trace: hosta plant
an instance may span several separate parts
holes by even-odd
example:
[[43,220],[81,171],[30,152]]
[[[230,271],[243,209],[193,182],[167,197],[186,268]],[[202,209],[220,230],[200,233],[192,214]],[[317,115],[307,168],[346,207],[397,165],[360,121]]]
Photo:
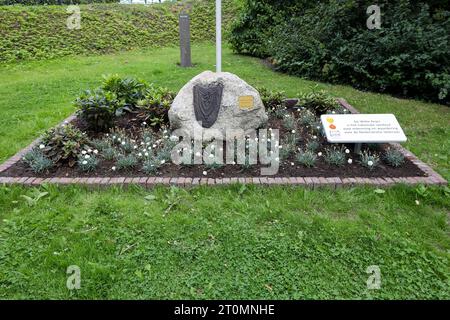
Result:
[[168,116],[168,112],[173,101],[176,95],[175,93],[165,88],[153,86],[149,86],[146,91],[144,98],[138,101],[137,104],[138,108],[144,111],[141,121],[145,121],[147,123],[151,126],[156,127],[162,127],[168,124],[169,121]]

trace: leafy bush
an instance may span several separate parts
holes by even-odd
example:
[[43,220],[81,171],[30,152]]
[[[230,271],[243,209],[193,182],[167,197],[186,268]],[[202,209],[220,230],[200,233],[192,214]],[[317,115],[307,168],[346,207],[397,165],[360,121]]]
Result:
[[299,102],[298,104],[306,109],[311,111],[317,115],[325,114],[335,110],[339,105],[336,100],[336,99],[331,96],[324,91],[323,90],[319,91],[313,90],[312,92],[300,94],[299,98]]
[[85,120],[89,128],[90,129],[96,131],[105,131],[112,127],[116,114],[116,113],[120,106],[116,95],[113,93],[99,89],[93,91],[87,90],[75,100],[74,104],[78,109],[78,115],[81,119]]
[[259,93],[263,103],[266,109],[270,112],[272,112],[280,108],[283,108],[284,106],[283,100],[286,99],[285,93],[282,91],[272,91],[268,89],[265,87],[259,87],[255,89],[259,92]]
[[303,151],[300,151],[297,155],[296,159],[298,163],[306,167],[314,167],[317,159],[317,156],[313,151],[307,150]]
[[176,94],[166,88],[160,87],[150,86],[146,91],[144,99],[137,102],[138,106],[141,110],[145,111],[145,115],[142,120],[154,127],[161,127],[166,125],[169,123],[168,112]]
[[43,137],[42,142],[43,147],[41,150],[46,157],[53,161],[53,163],[58,164],[66,161],[71,168],[76,163],[78,156],[86,145],[91,144],[86,134],[81,131],[70,124],[66,125],[59,126],[46,132]]
[[387,164],[388,164],[393,167],[399,167],[403,165],[405,161],[405,157],[404,156],[399,150],[391,148],[388,148],[385,152],[383,157]]
[[117,98],[121,103],[119,104],[129,107],[134,107],[138,101],[144,98],[146,90],[148,86],[144,81],[129,77],[122,78],[117,75],[112,75],[108,76],[104,76],[102,87],[103,91],[114,93]]
[[445,104],[450,104],[450,60],[448,54],[450,50],[450,13],[447,0],[426,1],[410,0],[393,1],[381,0],[377,2],[381,9],[381,29],[370,30],[366,25],[367,16],[366,9],[374,3],[368,0],[324,1],[301,0],[285,1],[280,0],[268,1],[246,0],[246,5],[231,34],[232,38],[231,43],[236,51],[261,57],[270,57],[278,70],[308,78],[336,83],[348,83],[358,88],[430,100]]

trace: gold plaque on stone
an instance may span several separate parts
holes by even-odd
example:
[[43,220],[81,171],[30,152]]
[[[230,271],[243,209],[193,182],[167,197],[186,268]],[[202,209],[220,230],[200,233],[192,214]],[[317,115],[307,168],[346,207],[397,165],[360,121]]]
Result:
[[240,109],[252,109],[254,106],[254,97],[252,96],[240,96],[239,99],[239,105]]

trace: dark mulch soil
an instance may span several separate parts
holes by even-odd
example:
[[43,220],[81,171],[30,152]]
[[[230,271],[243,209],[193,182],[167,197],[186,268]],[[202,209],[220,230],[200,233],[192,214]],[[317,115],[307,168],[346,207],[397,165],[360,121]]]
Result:
[[[278,174],[274,177],[390,177],[419,177],[427,175],[410,161],[406,159],[404,165],[399,168],[393,168],[383,163],[371,171],[357,163],[359,156],[352,152],[348,157],[353,159],[353,165],[346,164],[341,167],[331,166],[326,163],[323,158],[319,158],[314,168],[306,168],[296,164],[292,166],[291,162],[295,162],[294,156],[280,164]],[[116,177],[120,176],[137,177],[148,176],[138,168],[131,171],[112,171],[111,169],[114,165],[113,161],[102,160],[96,171],[91,173],[85,173],[75,168],[71,168],[66,165],[62,165],[45,174],[36,175],[22,160],[0,174],[0,176],[21,177],[33,176],[46,177]],[[157,176],[166,177],[205,177],[202,171],[208,171],[207,178],[234,177],[261,177],[261,165],[255,165],[248,169],[244,169],[239,165],[227,165],[217,169],[208,169],[203,165],[182,166],[171,164],[167,164],[161,167]],[[116,127],[123,128],[133,137],[137,137],[143,120],[140,114],[128,114],[117,121]],[[280,141],[288,132],[283,128],[279,119],[273,118],[269,122],[268,128],[280,128]],[[312,135],[305,129],[301,131],[301,141],[308,141]],[[85,132],[87,127],[81,120],[77,119],[72,123]],[[102,135],[92,132],[87,133],[92,138],[98,138]],[[378,152],[386,147],[380,144]],[[353,145],[347,144],[348,148],[353,151]],[[326,143],[323,137],[320,142]]]

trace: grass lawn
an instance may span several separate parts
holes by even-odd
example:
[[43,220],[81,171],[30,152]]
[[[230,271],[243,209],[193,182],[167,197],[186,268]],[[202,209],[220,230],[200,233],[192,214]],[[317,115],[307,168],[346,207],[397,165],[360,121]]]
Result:
[[[80,187],[0,188],[0,298],[278,298],[299,299],[322,298],[450,298],[450,247],[449,226],[450,198],[448,188],[417,188],[397,186],[379,194],[372,188],[343,189],[337,191],[282,187],[266,188],[235,186],[211,188],[200,187],[192,190],[161,188],[146,191],[138,188],[91,191]],[[99,57],[75,57],[58,60],[26,63],[0,68],[0,161],[4,161],[47,129],[75,111],[71,103],[80,90],[99,85],[102,74],[132,75],[177,90],[193,76],[206,69],[214,69],[214,47],[205,44],[193,46],[194,69],[177,68],[178,48],[137,51]],[[321,88],[346,99],[361,111],[396,114],[409,139],[406,147],[430,164],[446,178],[450,178],[448,157],[450,148],[449,109],[443,106],[358,91],[349,87],[318,84]],[[253,85],[285,90],[290,96],[309,90],[316,83],[272,72],[256,59],[234,55],[228,50],[224,51],[224,70],[235,73]],[[70,264],[81,267],[81,290],[69,291],[66,287],[66,269]],[[368,290],[366,268],[372,265],[381,267],[381,290]]]

